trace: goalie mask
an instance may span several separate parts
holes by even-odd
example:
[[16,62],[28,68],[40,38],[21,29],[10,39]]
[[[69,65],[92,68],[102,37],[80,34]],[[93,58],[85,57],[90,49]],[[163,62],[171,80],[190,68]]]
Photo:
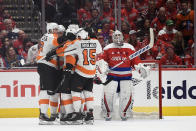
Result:
[[57,33],[58,31],[59,25],[56,23],[47,23],[46,30],[47,28],[47,33]]
[[118,46],[122,46],[123,44],[123,34],[118,30],[117,30],[113,33],[112,37],[113,43],[117,44]]

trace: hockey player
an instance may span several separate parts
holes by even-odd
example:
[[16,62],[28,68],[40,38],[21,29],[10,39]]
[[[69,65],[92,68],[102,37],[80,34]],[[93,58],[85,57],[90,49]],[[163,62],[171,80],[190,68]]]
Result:
[[[108,64],[109,70],[107,77],[108,85],[107,83],[104,87],[104,95],[102,109],[103,107],[104,116],[107,121],[112,119],[113,106],[115,102],[114,98],[118,92],[119,96],[119,106],[120,116],[122,120],[127,120],[128,116],[128,109],[131,104],[132,104],[133,100],[133,92],[132,94],[133,89],[132,82],[131,83],[132,75],[132,69],[133,69],[135,65],[140,72],[143,78],[147,77],[147,69],[140,65],[140,61],[139,57],[137,57],[131,60],[127,57],[131,55],[131,54],[135,52],[135,50],[133,46],[128,43],[124,43],[123,40],[123,36],[121,32],[117,30],[112,34],[113,43],[112,43],[108,45],[103,49],[103,53],[100,57]],[[113,69],[112,67],[113,67],[124,60],[124,63]]]
[[61,48],[57,49],[56,53],[60,55],[58,56],[63,56],[64,61],[63,74],[63,78],[61,88],[60,90],[61,94],[61,109],[62,113],[60,119],[60,124],[70,124],[69,121],[67,121],[71,116],[70,114],[74,111],[73,108],[72,96],[71,95],[70,83],[73,71],[74,71],[73,66],[75,66],[76,62],[75,56],[71,55],[67,55],[65,56],[63,52],[67,47],[68,46],[72,44],[76,41],[76,33],[79,28],[77,25],[70,25],[66,31],[65,36],[67,40],[66,39],[65,45]]
[[82,124],[83,118],[81,112],[81,95],[82,91],[83,91],[87,108],[87,114],[84,120],[85,120],[86,123],[90,123],[94,121],[93,112],[93,95],[92,91],[93,85],[93,79],[95,75],[96,69],[96,55],[102,52],[102,48],[98,40],[94,39],[89,39],[88,34],[89,33],[82,29],[81,28],[79,32],[77,35],[80,40],[75,41],[73,45],[68,46],[65,51],[66,51],[65,55],[72,54],[76,56],[77,56],[77,60],[75,68],[75,71],[72,78],[71,85],[71,90],[72,100],[74,109],[74,113],[67,114],[71,116],[65,121],[67,121],[73,124]]
[[[53,49],[58,46],[57,40],[58,24],[54,23],[48,23],[47,26],[47,33],[43,35],[43,36],[41,39],[41,47],[39,50],[39,54],[37,57],[38,69],[37,69],[40,76],[40,88],[39,101],[40,109],[39,124],[53,124],[53,121],[56,119],[57,115],[56,110],[57,112],[58,102],[58,98],[59,94],[54,92],[59,82],[61,76],[59,70],[57,70],[58,60],[57,62],[57,57],[53,57],[53,58],[49,60],[47,59],[43,59],[46,54]],[[50,119],[47,114],[49,105],[50,104],[51,112]]]

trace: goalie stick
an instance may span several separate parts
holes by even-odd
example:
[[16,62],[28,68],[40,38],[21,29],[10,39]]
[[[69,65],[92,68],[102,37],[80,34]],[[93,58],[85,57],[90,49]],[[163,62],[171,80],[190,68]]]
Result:
[[[129,56],[130,61],[131,60],[145,52],[152,48],[154,44],[154,33],[152,28],[148,29],[150,30],[150,43],[146,46],[139,50]],[[117,64],[111,68],[109,69],[111,70],[117,67],[122,64],[123,64],[126,59],[121,62]]]

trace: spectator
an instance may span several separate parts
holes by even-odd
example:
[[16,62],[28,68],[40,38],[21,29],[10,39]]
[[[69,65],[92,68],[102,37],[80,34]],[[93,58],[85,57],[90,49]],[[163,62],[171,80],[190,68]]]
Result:
[[88,20],[91,18],[91,12],[90,11],[92,6],[92,2],[90,0],[86,0],[85,3],[85,4],[84,8],[80,8],[77,13],[78,19],[81,26],[83,22],[83,21]]
[[26,37],[27,39],[27,37],[24,31],[23,30],[19,30],[18,34],[18,38],[17,39],[13,41],[13,44],[14,48],[18,49],[16,50],[21,50],[23,47],[23,42]]
[[19,29],[15,27],[13,27],[12,22],[12,20],[10,19],[5,19],[3,22],[6,28],[7,33],[8,31],[7,37],[8,35],[9,39],[17,39],[18,35],[17,33],[19,32]]
[[134,8],[133,7],[133,1],[131,0],[127,0],[125,7],[125,9],[124,7],[121,11],[122,18],[123,18],[129,22],[129,24],[130,24],[134,23],[137,19],[138,15],[138,10]]
[[97,31],[102,28],[101,25],[102,27],[101,23],[102,24],[100,20],[100,16],[98,15],[100,15],[98,9],[95,9],[95,8],[91,10],[91,19],[89,19],[89,22],[91,29],[92,27],[95,32],[99,32]]
[[107,44],[106,42],[105,44],[104,37],[102,35],[98,35],[97,38],[103,49]]
[[132,45],[135,49],[137,51],[139,49],[137,37],[137,32],[134,30],[130,30],[129,35],[129,39],[128,43]]
[[111,4],[109,0],[103,0],[103,9],[101,17],[101,20],[106,18],[109,19],[106,17],[112,17],[113,11],[111,7]]
[[161,7],[158,12],[157,18],[156,16],[151,23],[151,28],[153,28],[155,32],[156,36],[157,35],[159,31],[163,29],[164,26],[165,28],[165,23],[167,19],[166,16],[166,11],[164,7]]
[[29,38],[25,38],[23,42],[23,46],[21,47],[24,47],[18,50],[18,54],[22,56],[26,61],[27,57],[27,56],[29,48],[33,46],[34,45],[31,39]]
[[134,8],[136,8],[139,12],[140,13],[148,8],[148,1],[150,0],[133,0]]
[[12,45],[12,44],[8,37],[4,37],[2,40],[2,47],[0,48],[0,52],[1,54],[0,55],[3,57],[7,56],[6,55],[6,51],[9,46]]
[[105,46],[109,44],[110,36],[110,23],[109,22],[105,22],[102,24],[102,28],[101,32],[100,32],[97,34],[102,35],[106,44]]
[[141,12],[141,16],[145,21],[145,19],[149,19],[151,21],[155,18],[157,14],[157,10],[155,1],[153,0],[149,0],[148,3],[148,7],[144,10]]
[[176,28],[175,30],[174,28],[174,24],[173,20],[167,20],[166,23],[166,27],[165,27],[161,30],[159,31],[158,35],[158,39],[160,39],[170,44],[171,44],[172,40],[173,40],[175,35],[177,32]]
[[172,46],[168,46],[166,49],[166,53],[160,60],[161,64],[164,65],[182,65],[182,59],[178,56],[176,55],[174,51],[174,47]]
[[124,42],[128,42],[129,40],[129,36],[130,26],[128,22],[124,21],[123,20],[121,24],[121,28],[124,38]]
[[5,68],[5,62],[4,58],[0,55],[0,69],[3,68]]
[[23,62],[20,62],[25,60],[22,58],[22,56],[16,54],[16,51],[12,45],[8,46],[8,47],[6,51],[5,64],[6,62],[6,68],[19,67],[23,66],[22,65],[21,63]]
[[166,5],[166,15],[167,19],[170,19],[174,21],[175,23],[177,14],[177,9],[176,4],[174,0],[167,0]]
[[181,10],[179,14],[177,16],[177,21],[176,23],[177,29],[183,33],[183,35],[185,42],[185,47],[189,46],[188,45],[188,40],[192,39],[193,38],[194,28],[194,11],[188,8],[188,2],[184,0],[181,3]]
[[115,22],[114,13],[111,7],[111,5],[109,1],[110,0],[104,0],[103,3],[103,9],[102,14],[100,18],[104,24],[106,22],[110,24],[110,29],[114,30],[115,26]]
[[185,51],[183,36],[181,32],[179,31],[177,32],[175,33],[177,34],[175,34],[173,39],[171,43],[174,47],[174,49],[175,53],[179,56],[184,56],[185,54],[184,50]]
[[0,33],[0,48],[1,48],[3,44],[2,43],[2,39],[7,36],[7,31],[6,30],[2,30]]
[[186,52],[188,53],[186,54],[184,59],[184,63],[188,68],[192,68],[194,64],[194,42],[191,47],[191,51],[190,52]]

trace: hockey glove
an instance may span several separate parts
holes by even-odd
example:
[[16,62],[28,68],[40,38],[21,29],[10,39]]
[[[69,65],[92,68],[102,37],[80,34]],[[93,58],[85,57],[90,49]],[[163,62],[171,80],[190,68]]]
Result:
[[93,81],[94,83],[100,85],[98,84],[102,84],[102,82],[99,77],[94,77]]
[[150,74],[149,69],[149,67],[147,66],[141,65],[143,64],[137,64],[139,65],[135,65],[135,69],[139,72],[142,78],[144,79]]
[[49,51],[46,55],[45,59],[46,61],[50,61],[52,58],[52,56],[56,55],[56,50],[53,50]]
[[71,77],[71,73],[73,66],[72,64],[68,63],[66,63],[66,67],[63,72],[64,72],[65,77]]

